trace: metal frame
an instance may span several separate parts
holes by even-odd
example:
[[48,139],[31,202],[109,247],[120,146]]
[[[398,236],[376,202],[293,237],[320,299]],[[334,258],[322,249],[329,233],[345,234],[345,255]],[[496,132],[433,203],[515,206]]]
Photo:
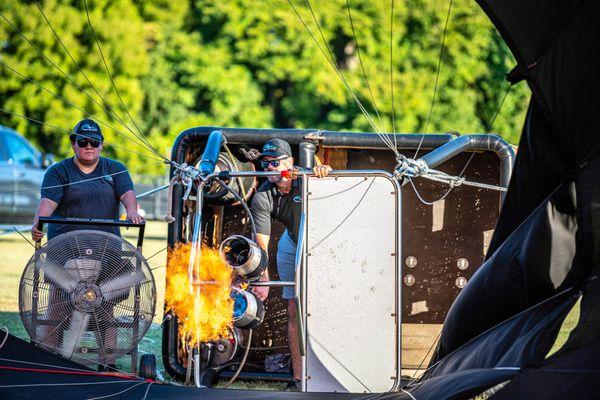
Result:
[[[202,149],[206,147],[210,134],[216,130],[220,131],[229,145],[260,146],[273,137],[284,139],[293,146],[297,146],[309,139],[318,141],[321,148],[369,149],[386,150],[387,148],[378,136],[370,133],[325,131],[310,129],[257,129],[201,126],[187,129],[181,132],[173,144],[171,160],[179,164],[195,162],[201,159]],[[500,186],[508,186],[515,155],[513,148],[500,137],[492,134],[472,134],[466,136],[470,139],[463,139],[457,142],[464,151],[472,152],[479,151],[495,153],[500,160]],[[183,380],[186,374],[185,368],[178,358],[177,341],[178,336],[176,319],[168,319],[163,325],[163,361],[167,372],[173,377]],[[418,147],[425,153],[456,140],[456,135],[448,134],[403,134],[394,134],[397,150],[413,150]],[[183,240],[185,222],[183,216],[183,198],[186,186],[176,181],[169,195],[172,203],[172,216],[174,221],[168,228],[168,242],[170,247]],[[256,282],[254,286],[268,285],[273,286],[292,286],[296,282]],[[236,176],[267,176],[267,173],[238,172]],[[171,179],[177,172],[177,167],[171,166]],[[385,171],[381,171],[390,180],[392,173]],[[338,174],[351,173],[351,171],[333,171]],[[401,307],[394,317],[399,321]],[[400,241],[396,255],[400,260]],[[400,240],[400,227],[398,227],[398,240]],[[398,368],[398,377],[402,369]],[[298,154],[302,159],[302,151]],[[376,174],[380,171],[370,171]],[[398,220],[402,219],[399,213]]]
[[[306,392],[307,380],[307,299],[308,255],[306,244],[308,237],[308,178],[314,174],[309,170],[298,170],[297,174],[302,181],[301,190],[301,211],[299,231],[296,255],[296,270],[295,281],[266,281],[250,283],[250,286],[267,286],[272,287],[295,286],[295,300],[298,318],[298,337],[302,362],[302,391]],[[330,172],[328,176],[335,177],[381,177],[386,179],[394,186],[395,216],[395,251],[394,255],[395,273],[395,310],[394,314],[396,333],[395,363],[396,373],[391,391],[397,390],[400,386],[401,372],[402,334],[401,314],[402,306],[401,302],[402,278],[401,247],[401,217],[401,184],[392,173],[381,170],[335,170]],[[280,172],[228,172],[229,177],[262,177],[280,175]],[[197,241],[200,234],[201,221],[202,215],[197,206],[194,224],[193,241]],[[209,174],[200,184],[198,188],[198,204],[202,205],[203,192],[202,188],[210,179],[220,174]],[[200,375],[199,368],[195,368],[194,375],[196,385],[200,385]],[[193,364],[199,365],[199,361]]]
[[[401,292],[402,288],[401,238],[402,219],[401,206],[402,208],[401,184],[391,173],[381,170],[347,170],[339,171],[333,170],[327,176],[336,177],[381,177],[386,179],[394,186],[395,218],[395,240],[394,244],[395,250],[394,254],[395,274],[395,309],[394,316],[396,332],[395,364],[396,372],[393,385],[389,391],[396,391],[400,386],[401,380],[402,326],[401,322],[402,298]],[[297,307],[300,350],[302,358],[302,391],[306,392],[307,380],[307,316],[306,311],[307,305],[308,252],[306,246],[308,235],[308,179],[309,173],[302,173],[301,205],[302,209],[296,258],[296,301]]]
[[[39,217],[37,224],[37,229],[42,231],[44,224],[88,225],[107,226],[130,227],[139,228],[136,248],[141,254],[145,230],[145,222],[139,223],[135,223],[125,220],[119,220],[84,218],[41,217]],[[138,349],[138,344],[137,344],[126,354],[131,356],[131,372],[137,375]],[[36,334],[38,321],[37,317],[38,301],[36,296],[32,303],[33,328],[34,336],[32,339],[33,343],[37,341]],[[39,272],[37,263],[38,251],[41,247],[41,241],[35,241],[35,249],[36,259],[34,273],[34,280],[33,285],[36,292],[39,285]],[[131,325],[134,331],[134,341],[138,343],[139,328],[138,322],[139,316],[139,307],[135,307],[134,312],[134,320]],[[140,292],[140,288],[137,284],[135,287],[135,296],[139,296]],[[138,259],[136,262],[136,268],[140,269],[142,267]]]

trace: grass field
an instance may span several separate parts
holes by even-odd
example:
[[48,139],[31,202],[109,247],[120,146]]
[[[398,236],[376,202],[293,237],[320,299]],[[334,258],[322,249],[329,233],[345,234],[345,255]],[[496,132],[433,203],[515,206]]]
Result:
[[[0,236],[0,326],[6,326],[12,334],[25,339],[29,339],[22,325],[18,312],[18,294],[20,277],[24,267],[35,251],[29,243],[16,233]],[[148,222],[143,247],[143,253],[147,258],[160,251],[159,253],[148,261],[156,280],[157,292],[157,300],[156,315],[148,333],[141,342],[139,348],[141,352],[148,352],[156,355],[159,366],[162,370],[161,349],[161,330],[160,325],[163,319],[163,313],[165,278],[166,251],[162,251],[166,246],[166,240],[167,224],[160,222]],[[559,349],[566,340],[570,331],[574,328],[579,317],[579,307],[576,306],[565,321],[551,353]],[[247,388],[267,390],[279,390],[284,387],[280,384],[256,384],[238,383],[234,388]],[[137,230],[131,229],[123,232],[123,237],[135,245]],[[29,239],[29,232],[24,233]]]
[[[34,248],[16,232],[0,236],[0,326],[6,326],[13,335],[28,340],[29,338],[21,322],[18,311],[18,299],[19,283],[23,269],[34,252]],[[143,353],[151,353],[157,355],[157,363],[159,370],[165,378],[169,378],[163,368],[161,353],[161,343],[162,331],[160,325],[163,320],[163,312],[165,281],[166,249],[167,223],[151,221],[147,223],[143,248],[143,254],[147,257],[151,257],[154,253],[160,252],[148,261],[156,282],[157,292],[157,300],[156,313],[149,331],[139,344],[139,350]],[[230,387],[237,389],[283,390],[286,384],[272,383],[258,383],[236,382]],[[135,246],[137,238],[137,229],[122,230],[123,237]],[[126,359],[122,359],[122,369],[129,370]],[[24,232],[25,236],[30,239],[29,232]]]
[[[34,252],[34,248],[24,239],[16,233],[0,236],[0,326],[6,326],[12,334],[28,340],[27,334],[21,322],[18,312],[18,297],[19,283],[23,269]],[[156,314],[148,333],[141,342],[139,347],[141,352],[149,352],[157,355],[159,364],[162,368],[161,353],[161,331],[160,327],[163,317],[165,267],[166,261],[166,251],[162,251],[166,246],[166,237],[167,227],[166,223],[153,221],[147,223],[145,237],[143,245],[143,253],[147,258],[160,251],[156,256],[152,257],[148,262],[155,277],[157,289],[157,301]],[[123,237],[136,246],[138,229],[121,230]],[[25,236],[30,239],[29,232],[24,232]]]

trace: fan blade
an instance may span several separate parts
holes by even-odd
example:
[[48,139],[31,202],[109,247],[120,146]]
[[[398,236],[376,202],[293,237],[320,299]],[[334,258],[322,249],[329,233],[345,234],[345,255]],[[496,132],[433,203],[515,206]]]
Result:
[[87,328],[90,318],[89,314],[78,311],[72,311],[71,318],[68,328],[64,331],[62,344],[58,350],[59,354],[66,358],[71,358],[82,334]]
[[49,280],[60,288],[67,292],[73,291],[77,286],[79,282],[64,268],[56,265],[46,260],[45,262],[41,263],[40,268],[44,273],[45,279]]
[[81,258],[77,258],[66,260],[64,268],[72,274],[76,274],[77,277],[81,280],[92,281],[96,280],[100,272],[102,265],[100,261],[91,259],[83,258],[79,257]]
[[136,271],[131,273],[117,276],[99,285],[102,295],[104,299],[110,301],[127,295],[132,287],[143,282],[146,277],[141,271]]

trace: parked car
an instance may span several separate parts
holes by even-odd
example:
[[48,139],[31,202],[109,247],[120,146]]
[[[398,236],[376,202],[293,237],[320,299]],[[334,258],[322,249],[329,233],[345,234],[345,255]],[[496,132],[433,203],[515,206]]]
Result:
[[[31,225],[40,197],[40,190],[46,168],[52,163],[53,157],[50,153],[44,157],[34,146],[21,135],[12,129],[0,125],[0,231],[12,231],[13,225],[23,225],[17,228],[24,229]],[[167,191],[165,190],[138,200],[142,212],[146,212],[146,219],[162,219],[166,213]],[[167,178],[151,178],[140,176],[133,176],[137,193],[141,193],[168,182]]]
[[40,189],[46,168],[49,164],[50,156],[46,157],[21,135],[12,129],[0,125],[0,225],[25,224],[30,224],[33,219],[40,197]]

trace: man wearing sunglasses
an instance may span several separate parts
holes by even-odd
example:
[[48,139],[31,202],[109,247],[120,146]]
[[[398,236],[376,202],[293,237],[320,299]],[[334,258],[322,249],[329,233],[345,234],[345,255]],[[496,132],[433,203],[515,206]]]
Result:
[[[41,198],[31,231],[33,240],[38,241],[42,239],[43,233],[37,229],[38,218],[42,216],[105,219],[117,219],[119,215],[119,202],[124,204],[127,214],[127,219],[139,224],[143,219],[138,213],[138,208],[132,181],[123,163],[100,156],[104,139],[100,128],[96,122],[90,119],[84,119],[77,124],[70,135],[71,145],[75,155],[51,166],[44,176],[41,193]],[[58,235],[72,230],[89,229],[105,231],[120,235],[118,227],[104,227],[98,226],[49,224],[48,229],[49,240]]]
[[[295,267],[296,245],[299,227],[301,204],[299,181],[281,176],[269,176],[267,181],[259,188],[253,198],[251,206],[251,212],[255,221],[257,233],[257,244],[268,253],[272,220],[276,220],[285,226],[286,230],[278,242],[277,259],[277,268],[280,280],[285,281],[293,281],[295,277]],[[270,139],[262,148],[260,165],[266,171],[284,171],[292,169],[294,161],[289,143],[281,139]],[[301,368],[301,360],[297,337],[297,318],[293,287],[283,287],[282,298],[288,300],[288,340],[290,348],[294,378],[294,389],[300,390]],[[312,170],[318,178],[324,178],[332,169],[326,165],[319,165]],[[252,289],[262,301],[266,300],[269,291],[269,287],[256,287]],[[268,269],[260,279],[265,281],[269,280]]]

